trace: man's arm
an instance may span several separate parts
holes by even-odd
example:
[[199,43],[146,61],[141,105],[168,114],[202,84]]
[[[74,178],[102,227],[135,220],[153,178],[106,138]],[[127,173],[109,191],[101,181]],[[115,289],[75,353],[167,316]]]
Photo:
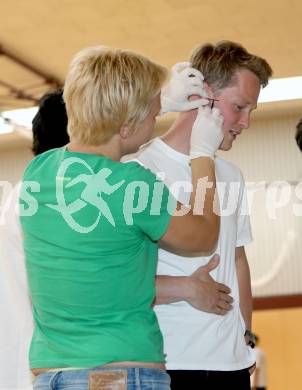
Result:
[[245,251],[244,246],[236,247],[235,255],[236,269],[238,281],[239,288],[240,308],[243,318],[245,322],[246,329],[251,330],[252,328],[252,299],[251,280],[249,267]]
[[254,372],[253,379],[251,379],[251,390],[257,390],[257,385],[259,382],[259,375],[260,369],[257,367],[256,367]]
[[212,270],[218,266],[220,256],[216,255],[205,265],[200,267],[190,276],[173,276],[161,275],[156,277],[156,299],[155,304],[167,304],[180,301],[186,301],[192,306],[199,310],[212,313],[224,315],[232,308],[231,304],[233,300],[231,296],[229,295],[231,291],[228,287],[220,283],[215,282],[209,273]]

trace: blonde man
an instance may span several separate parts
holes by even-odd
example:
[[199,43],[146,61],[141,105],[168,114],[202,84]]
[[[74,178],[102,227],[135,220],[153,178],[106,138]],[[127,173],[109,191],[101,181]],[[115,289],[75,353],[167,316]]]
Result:
[[[159,182],[154,174],[134,162],[123,164],[118,161],[122,156],[137,150],[140,145],[150,139],[158,111],[189,109],[188,96],[199,91],[202,81],[199,71],[186,69],[175,73],[160,97],[160,92],[167,75],[164,68],[135,53],[101,47],[83,49],[72,61],[65,85],[64,94],[68,117],[69,145],[46,152],[31,162],[25,171],[21,199],[21,221],[24,237],[24,246],[30,293],[32,298],[35,328],[30,349],[30,363],[32,371],[37,376],[33,389],[98,388],[106,385],[123,389],[146,389],[152,386],[159,390],[169,389],[169,378],[165,371],[162,338],[152,305],[155,295],[154,283],[157,258],[157,243],[159,239],[172,247],[187,250],[212,250],[216,243],[219,227],[219,219],[213,209],[215,178],[213,156],[222,139],[222,119],[217,111],[200,110],[192,135],[191,152],[194,190],[200,177],[207,176],[214,185],[207,191],[203,215],[194,215],[189,209],[183,217],[172,216],[176,203],[163,183]],[[192,202],[196,199],[193,191]]]
[[[157,285],[156,311],[164,338],[165,351],[167,355],[167,366],[171,379],[171,390],[186,390],[189,382],[190,389],[223,389],[250,390],[249,370],[254,365],[255,359],[251,346],[253,342],[252,327],[252,302],[250,274],[244,247],[252,241],[249,217],[246,213],[244,182],[242,175],[238,167],[217,156],[215,160],[215,170],[218,183],[218,192],[221,203],[221,225],[216,253],[220,255],[219,263],[215,258],[210,261],[208,254],[198,253],[192,258],[180,251],[176,252],[163,247],[159,252],[159,259]],[[204,95],[212,99],[212,107],[219,109],[224,118],[223,129],[224,137],[219,149],[227,152],[244,129],[249,128],[251,112],[256,109],[260,88],[266,86],[273,71],[264,59],[250,53],[237,42],[222,41],[215,44],[205,44],[196,48],[190,59],[193,68],[198,69],[204,75]],[[136,159],[154,172],[164,172],[165,184],[173,189],[174,181],[191,183],[192,174],[190,160],[190,139],[196,113],[192,112],[181,113],[166,134],[150,143],[138,152]],[[232,311],[228,297],[219,292],[218,297],[213,294],[214,280],[230,287],[233,300]],[[180,201],[186,203],[190,195],[189,192],[179,191],[176,195]]]

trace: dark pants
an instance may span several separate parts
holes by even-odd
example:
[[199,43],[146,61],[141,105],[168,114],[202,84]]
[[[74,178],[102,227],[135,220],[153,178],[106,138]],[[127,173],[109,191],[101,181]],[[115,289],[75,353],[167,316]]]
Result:
[[250,390],[250,376],[247,368],[242,370],[234,371],[225,371],[181,370],[169,370],[168,372],[171,378],[171,390],[245,390]]

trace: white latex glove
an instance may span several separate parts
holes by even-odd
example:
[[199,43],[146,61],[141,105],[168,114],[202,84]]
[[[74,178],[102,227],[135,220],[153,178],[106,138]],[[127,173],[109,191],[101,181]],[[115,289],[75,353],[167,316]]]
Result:
[[206,96],[203,86],[203,82],[204,78],[201,72],[196,69],[192,68],[190,62],[181,62],[176,64],[172,67],[170,80],[163,88],[161,92],[161,108],[160,115],[169,112],[176,112],[187,111],[198,108],[202,105],[208,104],[208,99],[201,99],[190,101],[188,101],[188,97],[192,95]]
[[219,147],[222,141],[224,136],[222,128],[223,121],[223,117],[220,113],[219,109],[215,108],[211,109],[207,106],[205,107],[200,107],[195,121],[192,129],[191,138],[190,159],[201,157],[209,157],[213,159],[215,153]]

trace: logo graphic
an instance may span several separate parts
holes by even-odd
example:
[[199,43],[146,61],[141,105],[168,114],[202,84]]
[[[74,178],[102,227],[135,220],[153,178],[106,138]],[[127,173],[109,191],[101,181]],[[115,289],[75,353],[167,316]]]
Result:
[[[102,215],[106,218],[111,225],[115,226],[115,222],[109,207],[105,200],[102,198],[102,194],[110,195],[113,193],[124,184],[125,180],[123,180],[113,185],[109,184],[107,180],[113,171],[105,167],[95,174],[88,163],[77,157],[71,157],[63,161],[57,173],[56,192],[56,198],[58,203],[55,205],[47,204],[47,206],[59,212],[70,227],[76,231],[82,233],[88,233],[94,230],[96,226],[97,226]],[[95,221],[89,226],[82,226],[77,222],[73,216],[76,213],[87,206],[89,204],[97,208],[99,212]],[[64,192],[64,188],[68,189],[80,183],[84,183],[85,187],[81,194],[80,199],[75,200],[69,204],[66,203]],[[74,164],[79,164],[83,166],[88,170],[88,174],[81,174],[64,185],[68,179],[67,170]]]

